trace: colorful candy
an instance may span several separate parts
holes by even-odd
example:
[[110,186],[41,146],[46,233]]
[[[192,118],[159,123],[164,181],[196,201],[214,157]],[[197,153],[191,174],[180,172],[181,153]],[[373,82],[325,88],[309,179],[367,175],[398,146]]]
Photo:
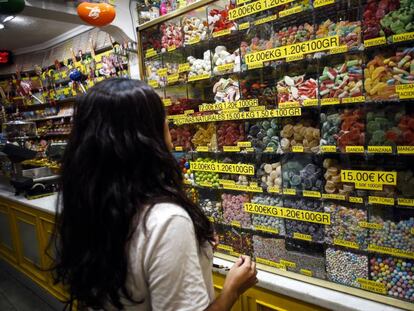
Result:
[[190,17],[184,16],[182,20],[182,27],[184,35],[184,45],[186,45],[190,44],[194,41],[202,41],[206,39],[207,37],[208,25],[207,21],[201,19],[197,17]]
[[381,225],[383,229],[370,229],[369,243],[380,246],[388,247],[414,252],[414,241],[413,236],[410,231],[414,226],[414,218],[412,217],[406,220],[394,221],[384,219],[380,216],[373,216],[370,218],[370,222],[372,222]]
[[306,121],[301,121],[295,125],[289,123],[285,125],[280,133],[281,137],[281,147],[283,152],[290,152],[293,146],[303,146],[304,152],[312,152],[316,153],[319,151],[320,137],[320,129],[310,126],[311,123]]
[[268,147],[272,152],[278,152],[280,148],[279,130],[280,126],[277,119],[272,119],[270,120],[258,121],[254,123],[249,124],[249,129],[247,133],[247,140],[251,142],[252,146],[256,151],[261,152],[265,151]]
[[243,228],[251,228],[251,221],[250,214],[244,211],[244,203],[249,202],[249,197],[244,194],[229,194],[223,193],[221,197],[222,201],[223,211],[223,217],[225,222],[229,224],[233,221],[239,222]]
[[238,142],[245,140],[245,128],[244,122],[229,121],[225,121],[218,124],[217,131],[217,135],[218,145],[220,149],[224,146],[236,146]]
[[262,163],[259,168],[257,172],[257,177],[261,180],[261,184],[262,188],[266,189],[270,187],[275,188],[279,188],[279,190],[282,186],[282,176],[281,163],[279,162],[275,162],[273,163]]
[[173,49],[181,47],[183,44],[183,35],[181,26],[177,23],[164,23],[166,24],[161,24],[160,28],[162,36],[161,39],[161,52],[165,52],[169,49],[173,48]]
[[318,92],[318,81],[312,78],[306,79],[304,75],[292,77],[286,76],[281,80],[277,82],[278,100],[279,106],[282,106],[281,103],[290,102],[294,102],[303,103],[304,100],[311,99],[316,99]]
[[220,78],[213,86],[212,90],[215,96],[214,97],[215,102],[234,102],[240,99],[240,93],[239,84],[237,80],[233,80],[232,78]]
[[347,146],[364,146],[365,140],[364,110],[360,108],[355,108],[353,109],[347,109],[336,111],[329,113],[321,113],[322,131],[322,136],[321,145],[331,145],[338,146],[341,151],[345,152]]
[[327,276],[329,280],[338,283],[350,286],[356,287],[360,287],[360,283],[356,280],[359,278],[368,279],[368,260],[367,256],[358,254],[350,251],[345,251],[337,249],[331,248],[326,248],[326,266]]
[[366,245],[368,230],[359,226],[359,222],[367,222],[367,213],[364,209],[353,208],[333,203],[329,203],[324,206],[324,211],[331,214],[331,223],[329,226],[325,226],[325,240],[330,244],[334,243],[335,239],[356,243],[360,249],[364,249]]
[[281,259],[286,257],[285,243],[285,239],[279,239],[271,237],[271,238],[264,237],[257,235],[253,235],[253,245],[255,258],[260,258],[268,260],[275,262],[279,262]]
[[386,288],[388,295],[396,298],[414,301],[414,279],[413,275],[414,271],[414,264],[412,260],[405,259],[386,256],[376,256],[370,259],[370,275],[373,281],[383,284]]
[[335,67],[326,66],[323,70],[322,74],[319,79],[320,83],[320,88],[319,92],[321,98],[336,98],[341,99],[351,97],[357,97],[362,95],[363,84],[362,77],[362,59],[353,59],[346,62]]
[[365,88],[368,98],[374,100],[382,100],[397,99],[398,95],[396,91],[396,85],[405,84],[410,84],[414,83],[414,48],[408,48],[401,51],[397,51],[392,57],[386,57],[381,54],[376,55],[372,60],[368,62],[364,71],[365,79]]
[[213,9],[209,11],[208,18],[208,23],[210,27],[212,33],[224,30],[229,29],[233,31],[237,29],[237,26],[235,22],[228,19],[228,8],[223,8],[225,9]]
[[216,151],[217,149],[217,142],[216,127],[214,123],[210,123],[206,125],[202,124],[196,124],[195,127],[195,133],[191,140],[191,141],[196,149],[200,146],[207,146],[209,151]]
[[[267,228],[275,229],[279,235],[285,235],[285,231],[284,222],[283,218],[274,217],[266,215],[252,214],[252,220],[253,226],[263,226]],[[251,201],[252,203],[265,205],[272,206],[282,206],[282,199],[279,197],[266,196],[262,195],[258,195],[253,197]]]
[[340,41],[340,46],[346,45],[349,50],[356,49],[360,48],[361,42],[361,21],[354,21],[342,20],[338,22],[335,22],[329,19],[327,19],[319,25],[319,27],[316,32],[316,38],[321,38],[331,36],[339,35]]

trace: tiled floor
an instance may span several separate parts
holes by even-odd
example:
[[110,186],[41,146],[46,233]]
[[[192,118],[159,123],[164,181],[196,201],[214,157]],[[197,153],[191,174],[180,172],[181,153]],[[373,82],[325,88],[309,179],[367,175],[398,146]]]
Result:
[[54,311],[59,309],[54,308],[42,297],[38,295],[28,287],[15,278],[10,272],[4,269],[0,265],[0,311]]

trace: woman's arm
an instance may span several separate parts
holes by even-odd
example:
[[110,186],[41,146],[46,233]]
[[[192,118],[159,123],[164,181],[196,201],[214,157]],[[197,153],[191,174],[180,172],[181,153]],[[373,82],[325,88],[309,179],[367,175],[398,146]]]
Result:
[[215,300],[205,311],[229,311],[232,307],[240,295],[244,292],[249,288],[254,286],[257,282],[256,274],[257,276],[256,264],[252,262],[249,256],[241,256],[235,263],[229,272],[227,276],[224,284],[222,293]]

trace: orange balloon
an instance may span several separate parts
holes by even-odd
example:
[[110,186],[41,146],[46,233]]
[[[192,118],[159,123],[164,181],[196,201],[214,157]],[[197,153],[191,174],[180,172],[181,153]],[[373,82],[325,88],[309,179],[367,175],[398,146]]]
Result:
[[107,25],[111,23],[115,18],[116,12],[114,7],[106,3],[96,3],[82,2],[77,8],[77,12],[80,18],[84,21],[94,26],[98,26],[98,27]]

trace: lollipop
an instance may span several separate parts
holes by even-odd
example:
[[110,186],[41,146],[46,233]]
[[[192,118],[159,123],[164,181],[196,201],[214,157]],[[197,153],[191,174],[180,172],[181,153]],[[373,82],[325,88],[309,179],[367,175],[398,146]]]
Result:
[[74,69],[70,72],[69,77],[73,82],[79,83],[80,86],[84,94],[86,91],[81,81],[83,77],[82,73],[77,69]]

